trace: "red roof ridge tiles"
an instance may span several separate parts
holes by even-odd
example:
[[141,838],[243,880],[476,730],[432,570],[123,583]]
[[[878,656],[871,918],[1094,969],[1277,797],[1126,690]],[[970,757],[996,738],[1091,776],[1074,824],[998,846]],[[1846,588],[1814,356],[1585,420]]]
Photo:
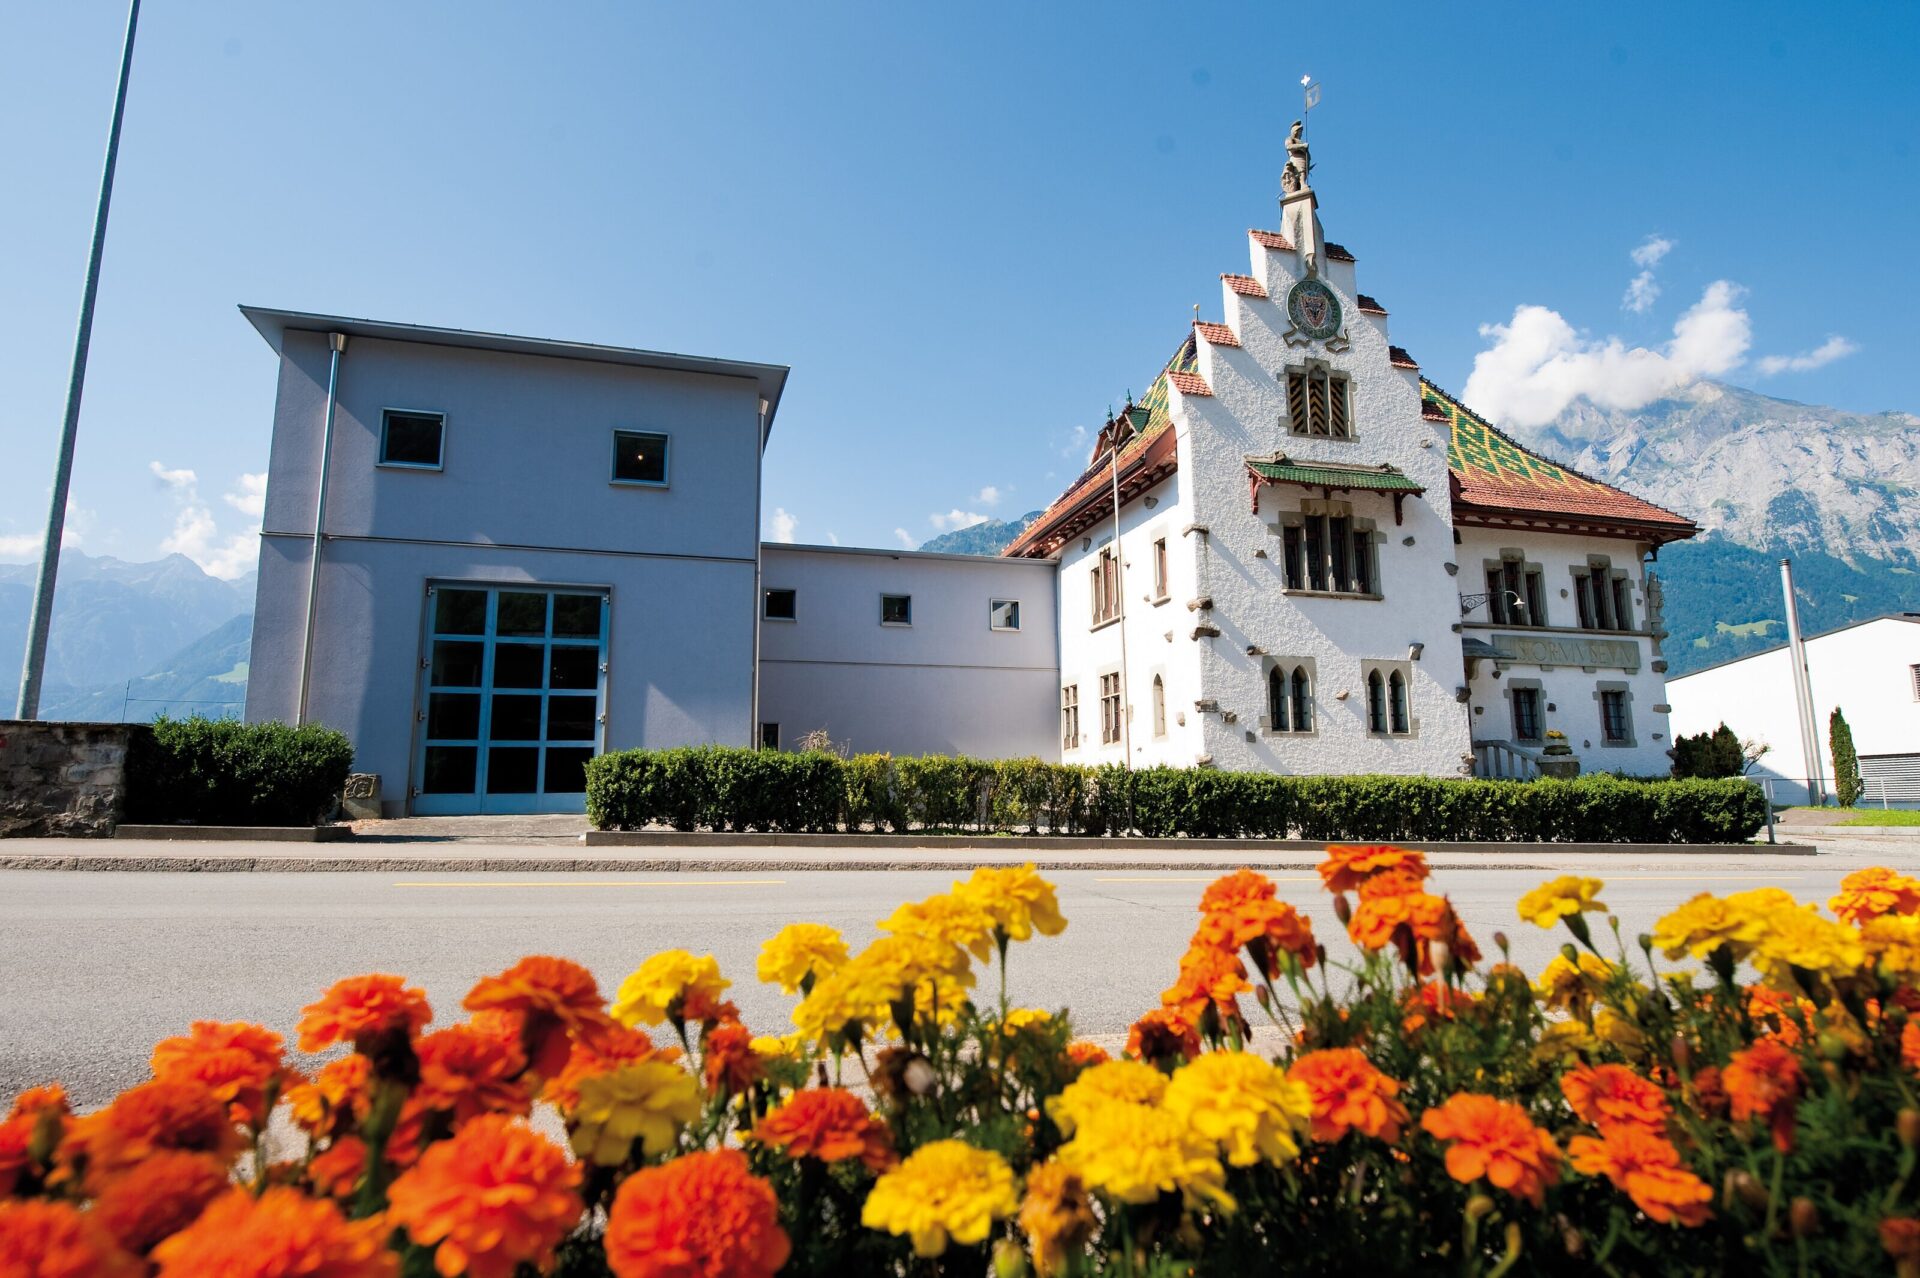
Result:
[[1330,259],[1351,262],[1356,261],[1354,255],[1342,245],[1328,241],[1324,246],[1326,255]]
[[1357,308],[1364,313],[1375,314],[1384,316],[1388,314],[1387,310],[1374,298],[1365,294],[1357,294]]
[[1389,363],[1396,368],[1419,369],[1419,364],[1403,347],[1389,345]]
[[1245,296],[1265,299],[1268,295],[1264,286],[1257,280],[1251,277],[1232,273],[1222,273],[1221,278],[1235,293]]
[[1213,344],[1222,346],[1239,347],[1241,343],[1231,328],[1224,324],[1195,320],[1194,327],[1201,337]]
[[1214,394],[1202,376],[1196,373],[1169,370],[1167,374],[1170,384],[1185,395],[1210,397]]
[[1249,228],[1248,235],[1263,247],[1273,250],[1289,252],[1294,250],[1294,245],[1279,233],[1258,229]]

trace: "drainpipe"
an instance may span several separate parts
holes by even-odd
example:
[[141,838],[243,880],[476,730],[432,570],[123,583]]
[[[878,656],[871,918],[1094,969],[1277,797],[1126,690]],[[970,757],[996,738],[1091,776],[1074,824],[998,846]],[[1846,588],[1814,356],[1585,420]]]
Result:
[[330,472],[329,466],[337,403],[337,384],[341,358],[347,344],[346,333],[329,333],[330,357],[327,396],[320,453],[315,505],[313,539],[304,621],[296,724],[305,724],[308,719],[310,684],[322,550],[324,517]]
[[763,568],[763,542],[759,521],[762,515],[763,466],[768,404],[764,397],[759,402],[759,452],[756,458],[754,567],[751,693],[750,719],[748,744],[751,748],[760,749],[760,711],[761,645],[764,605]]
[[1781,570],[1789,653],[1798,715],[1803,739],[1803,765],[1807,770],[1809,801],[1816,806],[1823,806],[1826,798],[1817,720],[1814,709],[1805,649],[1800,627],[1790,559],[1781,559]]

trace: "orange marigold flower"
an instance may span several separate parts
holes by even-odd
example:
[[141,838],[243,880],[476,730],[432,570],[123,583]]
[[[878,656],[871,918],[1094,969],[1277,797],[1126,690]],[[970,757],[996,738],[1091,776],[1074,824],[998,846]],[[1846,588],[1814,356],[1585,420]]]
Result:
[[583,1039],[594,1039],[617,1027],[589,969],[564,958],[536,955],[524,957],[499,975],[481,979],[467,995],[462,1006],[473,1012],[500,1012],[516,1016],[521,1026],[522,1046],[535,1071],[545,1077],[557,1075],[567,1064],[569,1052]]
[[1277,891],[1275,884],[1266,876],[1244,867],[1216,880],[1206,888],[1201,897],[1198,908],[1203,914],[1232,909],[1242,905],[1275,898]]
[[230,1119],[227,1106],[203,1085],[156,1080],[125,1090],[106,1108],[76,1121],[72,1136],[61,1149],[61,1158],[84,1165],[87,1185],[91,1190],[164,1149],[208,1153],[225,1162],[245,1143],[242,1136]]
[[787,1260],[792,1244],[778,1222],[778,1205],[772,1186],[750,1173],[744,1156],[736,1149],[687,1154],[661,1166],[641,1169],[622,1183],[611,1209],[604,1239],[607,1262],[616,1278],[770,1278]]
[[321,1068],[313,1080],[290,1087],[286,1098],[295,1122],[312,1136],[319,1137],[357,1126],[371,1106],[371,1063],[366,1056],[355,1054],[329,1062]]
[[1796,1106],[1805,1080],[1798,1061],[1785,1045],[1769,1037],[1733,1055],[1722,1073],[1722,1082],[1731,1104],[1731,1116],[1736,1122],[1759,1118],[1770,1125],[1775,1146],[1784,1153],[1792,1149]]
[[1920,1072],[1920,1023],[1910,1019],[1906,1023],[1901,1032],[1901,1062],[1910,1069]]
[[585,1210],[577,1192],[582,1173],[561,1148],[523,1122],[499,1113],[474,1118],[448,1140],[430,1144],[413,1167],[396,1179],[389,1191],[388,1224],[404,1228],[415,1244],[435,1250],[435,1270],[446,1278],[470,1273],[475,1278],[511,1278],[523,1262],[545,1271],[553,1262],[555,1248],[573,1228]]
[[1239,1015],[1236,997],[1253,989],[1246,979],[1246,967],[1233,952],[1206,945],[1191,946],[1181,960],[1178,980],[1162,996],[1163,1005],[1177,1008],[1191,1020],[1197,1020],[1209,1002],[1217,1007],[1224,1018],[1235,1018]]
[[1398,1141],[1409,1111],[1396,1098],[1402,1084],[1378,1070],[1359,1049],[1333,1048],[1309,1052],[1296,1059],[1286,1072],[1290,1080],[1306,1087],[1312,1102],[1312,1139],[1322,1142],[1338,1141],[1351,1130],[1392,1143]]
[[530,1083],[521,1076],[526,1063],[517,1042],[469,1025],[456,1025],[422,1037],[417,1047],[421,1076],[412,1097],[427,1111],[450,1113],[456,1127],[484,1113],[528,1114],[531,1107]]
[[8,1278],[139,1278],[146,1271],[140,1261],[120,1247],[95,1217],[61,1201],[36,1199],[0,1200],[0,1274]]
[[1898,1278],[1913,1278],[1920,1273],[1920,1220],[1912,1217],[1891,1217],[1881,1220],[1878,1231],[1882,1247],[1895,1262]]
[[1066,1054],[1069,1062],[1078,1068],[1085,1068],[1111,1060],[1110,1054],[1101,1046],[1088,1040],[1076,1039],[1067,1043]]
[[1707,1066],[1695,1071],[1692,1076],[1690,1088],[1694,1107],[1709,1117],[1720,1117],[1727,1113],[1730,1103],[1724,1088],[1721,1071],[1717,1066]]
[[1704,1181],[1682,1165],[1677,1151],[1666,1138],[1643,1126],[1627,1124],[1604,1129],[1600,1137],[1580,1135],[1569,1141],[1568,1154],[1575,1168],[1586,1175],[1605,1175],[1616,1187],[1627,1193],[1637,1207],[1654,1221],[1696,1227],[1707,1221],[1713,1191]]
[[1327,891],[1337,893],[1357,889],[1369,878],[1383,871],[1394,870],[1405,872],[1418,881],[1427,878],[1428,868],[1423,852],[1386,845],[1357,846],[1351,845],[1330,845],[1319,871]]
[[541,1097],[568,1114],[579,1105],[579,1085],[583,1080],[611,1072],[622,1065],[646,1060],[658,1056],[669,1060],[677,1058],[679,1048],[661,1049],[656,1047],[646,1032],[617,1024],[606,1031],[577,1043],[564,1069],[547,1080]]
[[1412,1034],[1423,1028],[1431,1021],[1452,1020],[1471,1008],[1480,1001],[1478,995],[1437,981],[1427,981],[1408,994],[1404,1002],[1403,1033]]
[[1540,1207],[1546,1187],[1558,1182],[1560,1150],[1550,1134],[1534,1125],[1522,1106],[1487,1095],[1456,1093],[1442,1105],[1423,1112],[1421,1125],[1426,1132],[1449,1144],[1445,1158],[1446,1169],[1454,1180],[1467,1184],[1484,1177],[1492,1184]]
[[153,1251],[160,1278],[292,1278],[399,1278],[399,1257],[385,1246],[392,1224],[379,1217],[350,1222],[331,1201],[312,1199],[292,1188],[271,1187],[256,1200],[246,1189],[233,1188],[212,1202],[192,1225],[159,1243]]
[[366,1170],[367,1146],[358,1136],[343,1136],[333,1141],[327,1149],[314,1156],[307,1165],[307,1175],[314,1192],[323,1197],[343,1200],[352,1196]]
[[1281,952],[1293,953],[1303,967],[1311,967],[1315,961],[1315,941],[1310,921],[1287,903],[1269,899],[1257,899],[1222,907],[1208,913],[1195,940],[1196,944],[1206,943],[1230,951],[1246,946],[1258,966],[1270,976],[1277,976],[1280,970],[1278,957]]
[[1920,880],[1904,875],[1885,867],[1869,867],[1847,875],[1840,883],[1840,892],[1829,900],[1829,906],[1838,917],[1857,926],[1873,918],[1888,914],[1905,915],[1920,912]]
[[305,1007],[298,1028],[298,1046],[302,1052],[318,1052],[338,1043],[351,1043],[360,1049],[367,1041],[395,1034],[411,1037],[432,1018],[424,990],[406,986],[401,976],[372,974],[342,979],[329,988],[318,1001]]
[[282,1036],[260,1025],[242,1022],[195,1021],[187,1035],[162,1039],[152,1052],[151,1067],[155,1079],[199,1083],[231,1107],[234,1121],[259,1125],[266,1121],[267,1095],[270,1088],[279,1089],[291,1076],[282,1061]]
[[858,1157],[866,1167],[877,1172],[892,1166],[896,1160],[888,1128],[856,1094],[841,1088],[813,1088],[796,1092],[784,1103],[769,1113],[753,1129],[752,1138],[760,1144],[779,1150],[791,1158],[812,1157],[828,1163]]
[[56,1082],[29,1088],[16,1096],[7,1115],[8,1120],[26,1117],[37,1117],[49,1110],[64,1115],[71,1114],[71,1106],[64,1087]]
[[1099,1227],[1085,1183],[1057,1160],[1051,1160],[1029,1171],[1018,1216],[1020,1228],[1031,1240],[1035,1269],[1042,1278],[1050,1278],[1065,1271],[1073,1257],[1080,1255]]
[[1747,987],[1747,1012],[1750,1020],[1789,1047],[1797,1045],[1802,1037],[1800,1024],[1803,1020],[1810,1023],[1817,1009],[1815,1004],[1806,998],[1786,994],[1759,983]]
[[1200,1054],[1201,1044],[1194,1020],[1175,1007],[1162,1007],[1148,1012],[1131,1026],[1124,1056],[1151,1062],[1159,1062],[1175,1058],[1189,1061]]
[[1671,1106],[1664,1092],[1655,1084],[1623,1065],[1604,1064],[1596,1066],[1581,1066],[1562,1076],[1560,1084],[1563,1095],[1577,1116],[1604,1131],[1614,1126],[1629,1125],[1642,1127],[1658,1135],[1664,1133]]
[[231,1187],[225,1164],[205,1154],[172,1150],[156,1153],[111,1181],[95,1200],[91,1215],[126,1249],[141,1253],[192,1223],[207,1204]]
[[703,1078],[710,1093],[723,1096],[740,1095],[765,1076],[765,1063],[751,1046],[753,1034],[737,1020],[721,1020],[704,1031],[701,1044],[701,1065]]

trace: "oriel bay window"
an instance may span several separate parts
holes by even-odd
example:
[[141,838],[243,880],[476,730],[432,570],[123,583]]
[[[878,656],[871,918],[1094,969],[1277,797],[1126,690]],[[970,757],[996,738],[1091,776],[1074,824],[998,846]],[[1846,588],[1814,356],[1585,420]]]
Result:
[[1282,529],[1282,561],[1287,590],[1376,596],[1379,592],[1375,536],[1371,520],[1356,520],[1339,503],[1328,503],[1329,509],[1288,518]]
[[1323,363],[1311,362],[1302,368],[1288,370],[1286,376],[1289,431],[1296,435],[1345,439],[1353,437],[1350,386],[1346,377],[1333,372]]

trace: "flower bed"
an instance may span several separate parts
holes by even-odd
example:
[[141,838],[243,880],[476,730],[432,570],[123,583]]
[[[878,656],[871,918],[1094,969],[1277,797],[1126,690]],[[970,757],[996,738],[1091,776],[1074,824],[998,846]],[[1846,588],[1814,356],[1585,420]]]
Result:
[[[1776,888],[1690,899],[1631,942],[1619,938],[1594,879],[1555,878],[1517,903],[1523,923],[1567,932],[1562,953],[1530,977],[1468,935],[1415,850],[1330,847],[1320,872],[1347,933],[1336,959],[1269,879],[1242,869],[1205,889],[1193,939],[1159,1005],[1140,1018],[1120,1059],[1072,1036],[1067,1012],[1007,1006],[1004,975],[1017,947],[1066,928],[1051,887],[1029,867],[980,869],[951,891],[899,907],[858,955],[824,925],[791,924],[764,944],[756,976],[795,997],[791,1033],[755,1038],[741,1022],[715,960],[676,949],[649,957],[606,1001],[585,969],[536,955],[472,987],[465,1020],[436,1029],[424,993],[389,974],[344,979],[302,1013],[301,1050],[350,1049],[307,1078],[287,1065],[280,1036],[258,1025],[201,1022],[154,1048],[151,1078],[92,1115],[74,1116],[56,1085],[21,1094],[0,1129],[0,1274],[370,1278],[613,1274],[625,1278],[872,1274],[1129,1275],[1307,1273],[1920,1273],[1920,1112],[1913,1093],[1920,1062],[1920,881],[1880,869],[1849,875],[1827,916]],[[1283,1031],[1277,1058],[1247,1050],[1255,1015]],[[559,1111],[568,1149],[527,1121],[536,1101]],[[264,1139],[276,1111],[304,1135],[290,1154]]]
[[1532,782],[1383,776],[1301,777],[1202,768],[1079,766],[1024,759],[994,761],[948,756],[902,757],[700,747],[606,753],[588,763],[586,805],[597,829],[638,829],[657,824],[681,830],[766,830],[786,832],[953,830],[1057,834],[1283,838],[1292,833],[1317,841],[1366,839],[1682,843],[1743,842],[1766,821],[1766,801],[1760,788],[1740,779],[1635,780],[1606,775]]

